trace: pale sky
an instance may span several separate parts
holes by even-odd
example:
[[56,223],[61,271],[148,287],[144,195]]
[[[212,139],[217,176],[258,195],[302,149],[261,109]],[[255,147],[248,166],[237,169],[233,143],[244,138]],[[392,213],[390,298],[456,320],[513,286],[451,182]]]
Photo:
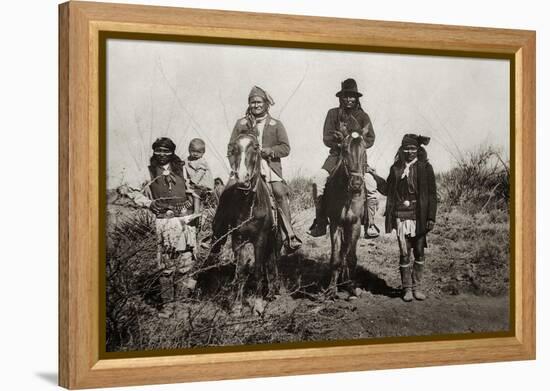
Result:
[[381,176],[386,177],[404,133],[419,133],[433,138],[427,148],[429,158],[437,173],[449,169],[460,155],[484,145],[492,145],[501,150],[505,160],[509,158],[509,61],[501,60],[276,48],[109,39],[107,47],[107,187],[112,188],[124,183],[138,185],[149,178],[147,169],[152,143],[157,137],[164,136],[174,139],[179,157],[186,158],[189,139],[202,137],[207,145],[206,157],[214,174],[226,180],[229,170],[225,156],[228,139],[235,122],[245,114],[250,88],[255,84],[268,91],[276,102],[269,113],[283,122],[289,137],[291,149],[290,156],[282,160],[284,177],[289,179],[297,175],[311,175],[322,166],[329,150],[322,144],[322,130],[327,110],[338,105],[337,93],[343,80],[350,77],[356,80],[362,93],[361,104],[372,120],[376,136],[375,145],[369,150],[368,160]]

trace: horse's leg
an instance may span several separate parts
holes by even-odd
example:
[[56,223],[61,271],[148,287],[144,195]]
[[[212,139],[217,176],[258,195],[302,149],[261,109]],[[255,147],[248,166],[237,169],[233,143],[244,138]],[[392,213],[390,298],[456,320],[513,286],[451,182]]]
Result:
[[270,233],[269,238],[266,249],[266,261],[265,265],[266,271],[266,275],[268,286],[268,290],[267,294],[269,298],[271,298],[280,292],[280,280],[279,280],[277,263],[280,255],[280,248],[282,245],[282,240],[280,232],[273,230]]
[[337,292],[337,285],[339,273],[343,263],[342,252],[341,254],[342,246],[342,228],[338,226],[336,222],[331,221],[330,225],[331,247],[331,258],[330,263],[331,275],[331,279],[329,287],[329,293],[331,296],[335,296]]
[[209,260],[210,261],[217,257],[222,247],[227,240],[227,233],[229,229],[227,219],[223,214],[219,206],[212,222],[212,232],[210,253]]
[[235,314],[240,314],[242,307],[244,289],[246,281],[245,270],[246,265],[245,252],[245,246],[246,242],[242,240],[238,235],[234,235],[232,239],[232,245],[236,264],[234,277],[233,282],[237,289],[236,294],[235,301],[232,312]]
[[264,233],[263,232],[259,234],[254,243],[254,270],[255,290],[255,294],[261,297],[265,296],[264,295],[264,284],[267,280],[266,265],[266,249],[267,241]]
[[345,226],[344,234],[345,257],[348,282],[347,286],[349,293],[353,296],[355,295],[356,279],[357,253],[357,244],[361,231],[361,219],[358,218],[357,221],[347,223]]

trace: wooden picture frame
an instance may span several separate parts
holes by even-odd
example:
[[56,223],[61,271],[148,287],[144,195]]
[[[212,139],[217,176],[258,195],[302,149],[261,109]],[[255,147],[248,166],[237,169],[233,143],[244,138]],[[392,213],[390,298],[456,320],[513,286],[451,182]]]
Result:
[[[535,352],[535,32],[529,31],[282,15],[80,2],[71,2],[59,5],[59,350],[59,384],[69,389],[302,374],[533,359]],[[514,109],[511,115],[511,129],[514,202],[511,209],[513,264],[511,293],[513,328],[509,334],[471,339],[431,339],[317,347],[197,353],[156,357],[102,358],[99,346],[103,327],[99,310],[100,286],[100,212],[104,206],[100,193],[105,164],[100,148],[100,97],[99,84],[100,36],[104,31],[121,33],[156,34],[166,39],[189,36],[202,40],[230,40],[268,46],[338,48],[363,51],[449,55],[475,57],[491,56],[509,59],[512,67],[511,94]]]

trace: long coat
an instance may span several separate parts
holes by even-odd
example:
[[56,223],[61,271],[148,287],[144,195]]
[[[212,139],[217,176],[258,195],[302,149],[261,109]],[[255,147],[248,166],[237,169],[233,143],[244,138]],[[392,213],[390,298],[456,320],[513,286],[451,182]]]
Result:
[[[427,233],[426,228],[428,220],[433,220],[435,223],[437,207],[437,193],[434,170],[430,163],[426,160],[420,160],[416,162],[417,176],[417,198],[416,221],[416,231],[419,236]],[[397,195],[397,187],[402,171],[395,163],[390,169],[389,175],[387,179],[387,199],[385,217],[385,221],[386,233],[391,233],[393,229],[397,229],[397,224],[395,215]]]
[[[334,137],[334,131],[341,131],[345,137],[355,131],[361,132],[367,149],[373,145],[375,140],[375,133],[369,116],[361,109],[354,109],[347,115],[343,115],[343,109],[337,107],[329,110],[326,117],[323,130],[323,141],[326,146],[330,148],[330,153],[323,165],[323,169],[331,173],[338,161],[338,157],[340,149],[338,145],[340,141]],[[346,130],[343,129],[343,123],[345,123]]]
[[[266,119],[266,123],[263,131],[261,143],[262,148],[271,148],[273,152],[273,156],[269,161],[269,166],[279,177],[283,178],[282,171],[281,159],[289,155],[290,151],[290,146],[287,133],[281,121],[273,118],[269,114]],[[254,128],[251,127],[250,123],[246,117],[237,120],[232,132],[228,146],[228,158],[231,160],[234,143],[238,136],[243,133],[258,136],[258,131]]]

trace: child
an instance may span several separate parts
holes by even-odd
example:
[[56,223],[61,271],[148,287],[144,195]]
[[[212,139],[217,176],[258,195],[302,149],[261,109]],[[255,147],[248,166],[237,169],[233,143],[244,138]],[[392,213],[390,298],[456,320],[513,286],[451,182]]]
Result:
[[[385,224],[387,233],[391,233],[394,228],[396,230],[400,253],[400,269],[403,291],[403,301],[410,302],[414,298],[418,300],[425,300],[426,296],[421,287],[421,283],[425,260],[423,248],[427,247],[426,234],[434,228],[437,205],[437,195],[434,171],[427,158],[427,151],[421,146],[429,144],[430,138],[412,134],[406,134],[396,155],[395,162],[392,166],[387,181],[387,189],[386,220]],[[411,255],[414,255],[414,264],[412,259]]]
[[194,205],[194,213],[199,213],[201,210],[201,202],[206,196],[210,192],[214,189],[214,180],[208,164],[203,156],[205,152],[205,142],[199,138],[195,138],[190,141],[188,149],[189,151],[189,155],[185,162],[185,167],[189,188],[193,191]]

